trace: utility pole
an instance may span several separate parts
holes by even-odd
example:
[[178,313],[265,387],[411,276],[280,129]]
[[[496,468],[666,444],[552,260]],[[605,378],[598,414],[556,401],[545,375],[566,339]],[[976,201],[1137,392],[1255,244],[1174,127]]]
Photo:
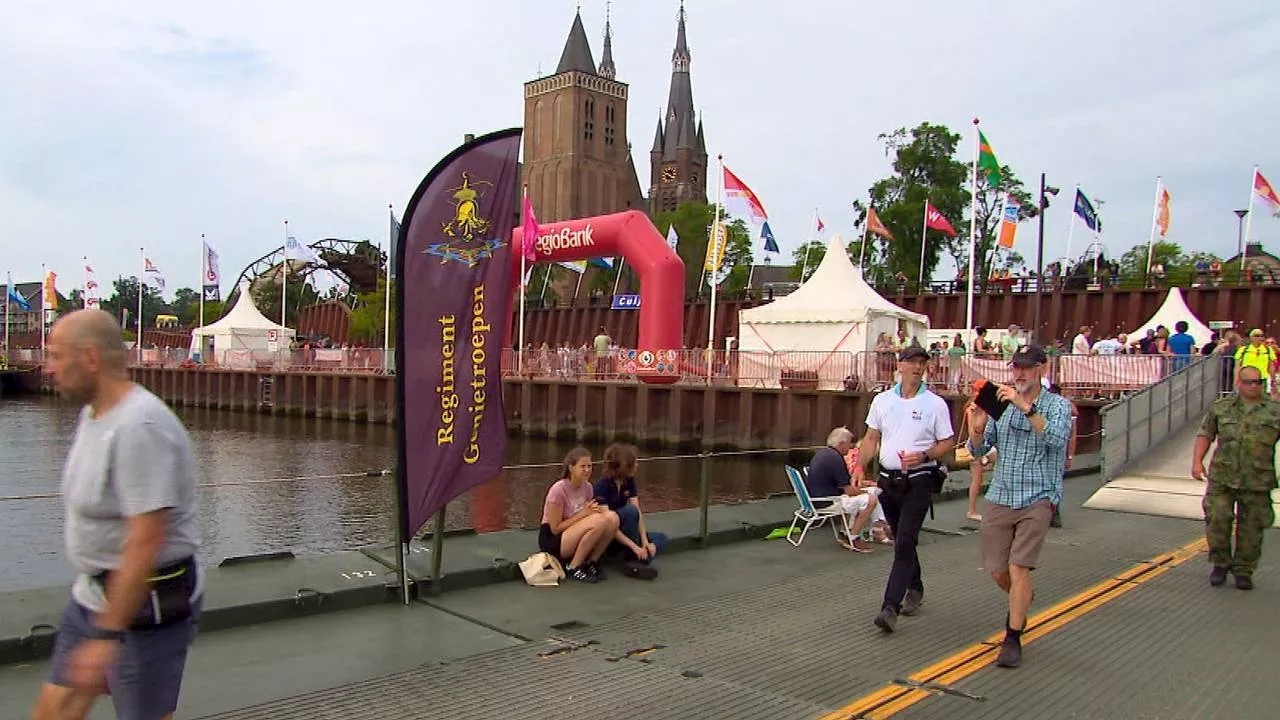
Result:
[[1036,298],[1034,306],[1033,337],[1036,343],[1043,345],[1041,324],[1042,314],[1042,302],[1044,286],[1044,246],[1045,212],[1049,206],[1048,194],[1056,196],[1059,192],[1058,188],[1046,186],[1046,174],[1041,172],[1038,199],[1039,206],[1038,217],[1037,270],[1036,285]]

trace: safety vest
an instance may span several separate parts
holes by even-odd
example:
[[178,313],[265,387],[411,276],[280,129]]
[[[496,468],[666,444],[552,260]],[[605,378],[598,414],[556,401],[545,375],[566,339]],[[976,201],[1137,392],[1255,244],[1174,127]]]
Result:
[[1234,358],[1241,367],[1253,367],[1259,370],[1264,379],[1270,376],[1271,368],[1276,359],[1275,351],[1267,345],[1256,346],[1249,344],[1238,349]]

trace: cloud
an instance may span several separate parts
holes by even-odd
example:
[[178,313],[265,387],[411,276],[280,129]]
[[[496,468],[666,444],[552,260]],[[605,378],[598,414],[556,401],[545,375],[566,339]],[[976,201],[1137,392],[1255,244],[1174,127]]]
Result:
[[[104,277],[137,273],[137,248],[144,246],[175,287],[196,283],[201,232],[219,249],[227,278],[280,243],[285,218],[301,238],[341,237],[385,240],[387,203],[402,207],[423,173],[467,134],[521,124],[523,83],[555,68],[576,1],[340,4],[230,1],[207,6],[146,0],[125,3],[8,1],[0,11],[0,241],[16,277],[33,279],[43,261],[70,277],[87,254]],[[1272,91],[1280,44],[1280,10],[1253,3],[1050,1],[973,5],[911,0],[886,5],[818,0],[760,3],[701,0],[688,4],[694,97],[705,120],[708,144],[762,197],[786,255],[809,236],[815,206],[830,230],[853,236],[851,203],[890,168],[876,135],[929,120],[967,134],[976,114],[1001,159],[1030,185],[1043,170],[1055,184],[1104,199],[1107,250],[1116,255],[1149,236],[1155,176],[1162,174],[1174,197],[1171,240],[1230,256],[1236,248],[1235,208],[1247,201],[1245,183],[1255,162],[1280,179],[1280,109]],[[620,79],[630,84],[628,132],[643,188],[649,186],[647,154],[655,117],[666,102],[677,1],[623,0],[613,3],[614,52]],[[1059,199],[1049,213],[1046,244],[1051,257],[1065,252],[1069,205]],[[603,2],[581,9],[597,58],[603,29]],[[1255,237],[1280,240],[1280,220],[1256,221]],[[1030,224],[1020,233],[1018,249],[1033,258],[1034,236]]]

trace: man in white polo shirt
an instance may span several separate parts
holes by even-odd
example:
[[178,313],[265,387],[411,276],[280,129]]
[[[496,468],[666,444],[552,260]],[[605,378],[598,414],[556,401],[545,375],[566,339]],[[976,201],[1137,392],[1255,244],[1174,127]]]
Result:
[[934,492],[938,491],[944,476],[940,462],[954,447],[954,434],[947,402],[922,385],[928,359],[927,351],[918,346],[909,346],[900,353],[898,366],[901,382],[875,397],[868,412],[866,433],[860,445],[859,461],[865,466],[873,456],[879,459],[878,485],[881,489],[880,502],[894,535],[894,560],[887,583],[881,610],[874,623],[886,633],[894,632],[899,614],[914,615],[923,600],[923,587],[917,550],[918,536]]

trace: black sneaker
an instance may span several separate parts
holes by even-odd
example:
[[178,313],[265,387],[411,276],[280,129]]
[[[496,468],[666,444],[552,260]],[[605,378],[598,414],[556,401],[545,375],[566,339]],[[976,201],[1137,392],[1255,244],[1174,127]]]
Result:
[[1254,586],[1251,576],[1245,575],[1235,575],[1235,585],[1237,589],[1244,590],[1252,590]]
[[897,614],[891,609],[886,607],[882,609],[878,616],[874,619],[874,624],[886,633],[893,633],[896,628]]
[[598,577],[587,570],[585,566],[580,568],[566,568],[566,576],[570,579],[580,582],[587,583],[594,583],[598,582]]
[[597,581],[602,581],[607,580],[607,576],[596,561],[588,561],[585,565],[586,571],[595,577]]
[[997,667],[1008,668],[1015,668],[1019,666],[1022,656],[1022,649],[1019,637],[1006,635],[995,663]]
[[922,592],[910,588],[905,594],[903,601],[901,615],[911,616],[917,613],[923,600]]
[[1223,585],[1226,581],[1228,571],[1226,567],[1220,566],[1213,566],[1209,579],[1210,585],[1215,587]]

